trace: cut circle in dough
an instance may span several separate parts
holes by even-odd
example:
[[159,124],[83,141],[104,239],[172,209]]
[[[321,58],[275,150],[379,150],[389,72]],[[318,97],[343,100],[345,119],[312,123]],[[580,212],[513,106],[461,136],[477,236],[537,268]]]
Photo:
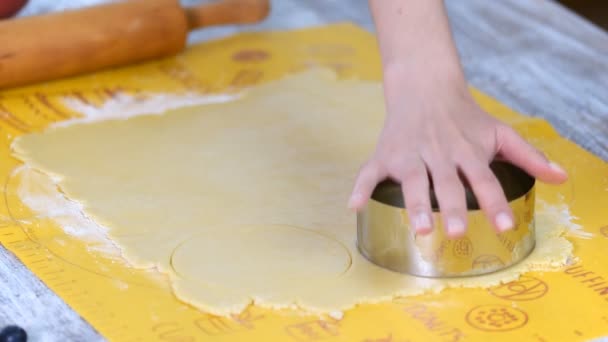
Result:
[[232,288],[246,286],[252,288],[279,288],[288,283],[292,284],[306,281],[310,279],[329,279],[338,277],[348,270],[352,262],[351,256],[347,248],[340,242],[330,237],[314,231],[287,225],[243,225],[222,227],[211,229],[187,239],[174,250],[171,260],[171,266],[178,277],[215,287]]

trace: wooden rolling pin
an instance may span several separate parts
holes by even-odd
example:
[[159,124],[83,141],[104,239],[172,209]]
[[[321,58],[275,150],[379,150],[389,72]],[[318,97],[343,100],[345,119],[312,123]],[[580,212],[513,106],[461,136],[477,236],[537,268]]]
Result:
[[253,23],[264,19],[269,11],[269,0],[225,0],[189,8],[182,8],[177,0],[133,0],[124,2],[112,3],[81,9],[52,14],[0,21],[0,88],[10,87],[45,81],[176,54],[185,48],[188,31],[192,29],[216,25]]

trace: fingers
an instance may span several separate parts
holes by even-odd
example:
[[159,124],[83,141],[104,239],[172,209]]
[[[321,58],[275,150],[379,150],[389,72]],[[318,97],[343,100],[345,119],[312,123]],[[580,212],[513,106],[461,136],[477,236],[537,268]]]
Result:
[[467,212],[465,192],[464,187],[458,176],[456,166],[443,160],[429,165],[433,181],[433,186],[439,205],[446,232],[449,238],[457,238],[463,236],[466,230],[466,222]]
[[386,173],[382,171],[382,168],[375,162],[371,161],[364,166],[360,171],[355,184],[353,191],[349,200],[348,207],[353,210],[359,211],[366,205],[374,190],[377,184],[386,177]]
[[504,194],[504,192],[498,180],[487,164],[480,161],[473,160],[469,160],[461,163],[461,169],[465,176],[468,180],[470,185],[481,208],[499,233],[513,228],[514,224],[513,214]]
[[567,173],[558,165],[547,160],[544,155],[526,141],[510,127],[503,126],[498,129],[498,135],[497,139],[499,144],[498,153],[504,160],[508,161],[524,170],[532,176],[544,182],[556,184],[562,183],[567,180]]
[[407,165],[403,165],[402,170],[399,170],[401,185],[405,203],[410,221],[410,223],[414,228],[417,234],[425,235],[431,232],[433,228],[432,215],[429,192],[429,181],[426,167],[422,160],[409,162]]
[[[390,173],[393,177],[401,182],[405,205],[408,211],[408,215],[410,219],[410,223],[418,234],[427,234],[432,231],[433,227],[429,194],[429,183],[427,171],[424,163],[420,159],[406,163],[399,163]],[[372,161],[365,165],[361,170],[357,178],[353,192],[349,201],[349,208],[359,211],[367,204],[377,184],[385,179],[389,174],[377,163]]]

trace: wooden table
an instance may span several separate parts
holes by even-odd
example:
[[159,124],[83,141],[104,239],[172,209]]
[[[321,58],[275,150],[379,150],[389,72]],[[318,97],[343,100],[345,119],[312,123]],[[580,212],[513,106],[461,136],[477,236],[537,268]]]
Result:
[[[546,118],[564,136],[604,159],[608,161],[608,34],[590,23],[550,0],[447,0],[447,4],[454,33],[470,83],[522,113]],[[33,341],[44,340],[95,341],[104,339],[42,283],[10,253],[0,246],[0,325],[16,323],[27,329]],[[350,21],[374,31],[366,1],[316,1],[274,0],[272,16],[263,24],[239,28],[231,27],[209,29],[192,33],[190,43],[228,35],[243,30],[285,29],[343,21]],[[24,13],[29,14],[81,4],[100,2],[100,0],[60,1],[50,0],[32,0]]]

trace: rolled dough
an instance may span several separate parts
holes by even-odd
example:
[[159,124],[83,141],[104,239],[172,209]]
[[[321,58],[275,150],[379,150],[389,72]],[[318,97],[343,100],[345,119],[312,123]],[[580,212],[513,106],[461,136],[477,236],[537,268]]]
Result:
[[239,312],[251,304],[272,308],[298,307],[312,313],[325,313],[351,308],[357,304],[390,300],[396,296],[409,296],[450,287],[472,287],[489,286],[512,280],[528,270],[549,270],[565,264],[573,248],[561,234],[564,228],[552,217],[537,209],[537,248],[525,261],[500,273],[472,278],[443,280],[423,279],[386,271],[365,260],[356,249],[356,217],[345,206],[360,163],[372,152],[383,121],[384,109],[381,83],[350,80],[337,82],[334,74],[326,70],[311,70],[249,89],[237,101],[179,109],[157,116],[152,115],[52,128],[16,139],[13,146],[15,154],[32,167],[52,176],[67,197],[81,203],[87,215],[108,229],[110,238],[119,245],[125,258],[136,267],[157,267],[168,274],[177,297],[206,311],[222,315]]

